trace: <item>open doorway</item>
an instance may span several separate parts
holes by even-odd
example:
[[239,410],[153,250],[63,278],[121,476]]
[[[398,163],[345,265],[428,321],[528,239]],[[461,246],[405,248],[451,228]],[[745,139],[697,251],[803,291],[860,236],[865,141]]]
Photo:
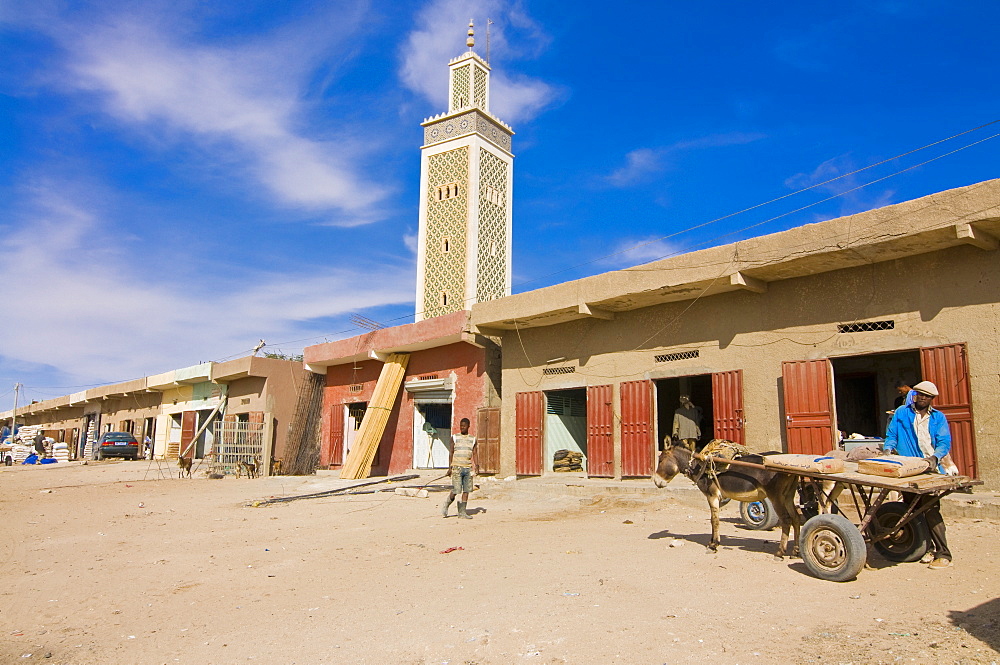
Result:
[[344,444],[342,448],[340,459],[333,460],[334,463],[340,465],[346,463],[348,452],[352,449],[365,414],[367,410],[367,402],[354,402],[345,405],[344,414],[345,421],[344,428]]
[[[696,449],[700,449],[717,435],[713,430],[714,416],[713,382],[711,374],[696,375],[655,380],[656,398],[656,432],[657,450],[662,451],[669,443],[674,430],[675,416],[680,408],[682,411],[678,418],[693,420],[700,430],[700,435],[697,439]],[[692,418],[690,410],[682,409],[681,396],[687,396],[696,409],[698,417]]]
[[904,385],[911,386],[921,380],[921,366],[919,350],[845,357],[831,359],[833,376],[836,417],[836,425],[841,434],[841,438],[855,434],[868,438],[883,438],[893,410],[903,402],[898,388]]
[[426,403],[416,402],[414,406],[413,431],[413,469],[424,469],[447,468],[450,462],[450,455],[452,448],[451,434],[452,430],[452,404]]
[[545,412],[543,428],[544,437],[543,452],[543,472],[562,471],[584,471],[587,467],[587,389],[581,388],[545,392]]
[[210,409],[207,410],[201,410],[197,411],[196,431],[202,431],[196,442],[194,456],[199,459],[204,458],[206,453],[214,449],[215,434],[214,424],[207,421],[214,411]]

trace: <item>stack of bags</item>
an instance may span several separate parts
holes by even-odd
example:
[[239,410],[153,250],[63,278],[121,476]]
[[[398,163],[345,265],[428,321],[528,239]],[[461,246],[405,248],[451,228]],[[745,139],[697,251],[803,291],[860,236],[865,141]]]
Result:
[[555,452],[553,458],[553,471],[560,472],[578,472],[583,471],[583,463],[584,457],[582,453],[563,449]]
[[52,447],[52,457],[59,462],[69,462],[69,454],[68,445],[64,442],[55,442]]

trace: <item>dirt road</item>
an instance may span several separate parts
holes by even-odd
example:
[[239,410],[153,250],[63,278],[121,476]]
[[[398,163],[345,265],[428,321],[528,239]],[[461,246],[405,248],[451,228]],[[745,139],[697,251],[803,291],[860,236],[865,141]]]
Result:
[[997,522],[953,519],[948,527],[957,566],[937,572],[918,564],[889,565],[875,555],[857,581],[837,585],[810,577],[799,559],[771,560],[778,533],[745,531],[737,526],[733,507],[725,513],[722,550],[707,555],[708,510],[691,502],[689,493],[666,490],[655,501],[505,495],[472,501],[474,520],[442,519],[438,512],[441,494],[425,500],[384,493],[310,500],[255,508],[245,505],[255,499],[324,489],[321,478],[145,480],[146,461],[0,470],[4,522],[0,590],[0,662],[105,665],[266,663],[270,664],[377,663],[476,665],[518,663],[1000,663],[1000,553]]

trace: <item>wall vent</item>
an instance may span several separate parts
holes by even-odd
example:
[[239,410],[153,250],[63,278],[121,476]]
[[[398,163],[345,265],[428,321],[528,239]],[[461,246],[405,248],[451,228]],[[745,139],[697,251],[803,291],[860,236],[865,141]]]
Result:
[[430,375],[426,375],[420,376],[419,375],[418,380],[430,380],[437,379],[439,378],[437,374],[428,374]]
[[657,363],[664,362],[669,362],[688,359],[698,358],[700,354],[698,349],[695,350],[656,355],[654,359]]
[[866,332],[886,330],[890,330],[894,329],[894,320],[882,320],[880,321],[875,321],[841,324],[837,325],[838,333],[851,333]]
[[363,388],[363,384],[353,384],[349,386],[349,392],[352,393],[358,393],[362,392]]
[[543,375],[557,375],[564,374],[575,373],[576,368],[571,366],[564,366],[562,367],[547,367],[543,368]]

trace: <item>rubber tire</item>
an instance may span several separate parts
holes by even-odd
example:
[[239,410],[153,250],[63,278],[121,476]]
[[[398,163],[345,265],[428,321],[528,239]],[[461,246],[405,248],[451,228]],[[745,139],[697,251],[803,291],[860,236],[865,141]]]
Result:
[[740,519],[747,528],[753,530],[770,530],[778,526],[779,520],[773,505],[769,499],[765,498],[763,500],[752,502],[740,502]]
[[[930,530],[923,515],[909,522],[896,532],[891,539],[873,542],[874,548],[885,558],[891,561],[904,563],[918,561],[930,549]],[[876,512],[869,530],[869,536],[874,537],[884,529],[872,529],[876,524],[886,529],[895,525],[908,509],[908,505],[904,502],[888,502],[881,505]]]
[[829,581],[842,582],[854,579],[864,567],[867,557],[867,549],[862,535],[855,525],[841,514],[821,514],[809,519],[801,529],[799,548],[803,561],[814,576]]

